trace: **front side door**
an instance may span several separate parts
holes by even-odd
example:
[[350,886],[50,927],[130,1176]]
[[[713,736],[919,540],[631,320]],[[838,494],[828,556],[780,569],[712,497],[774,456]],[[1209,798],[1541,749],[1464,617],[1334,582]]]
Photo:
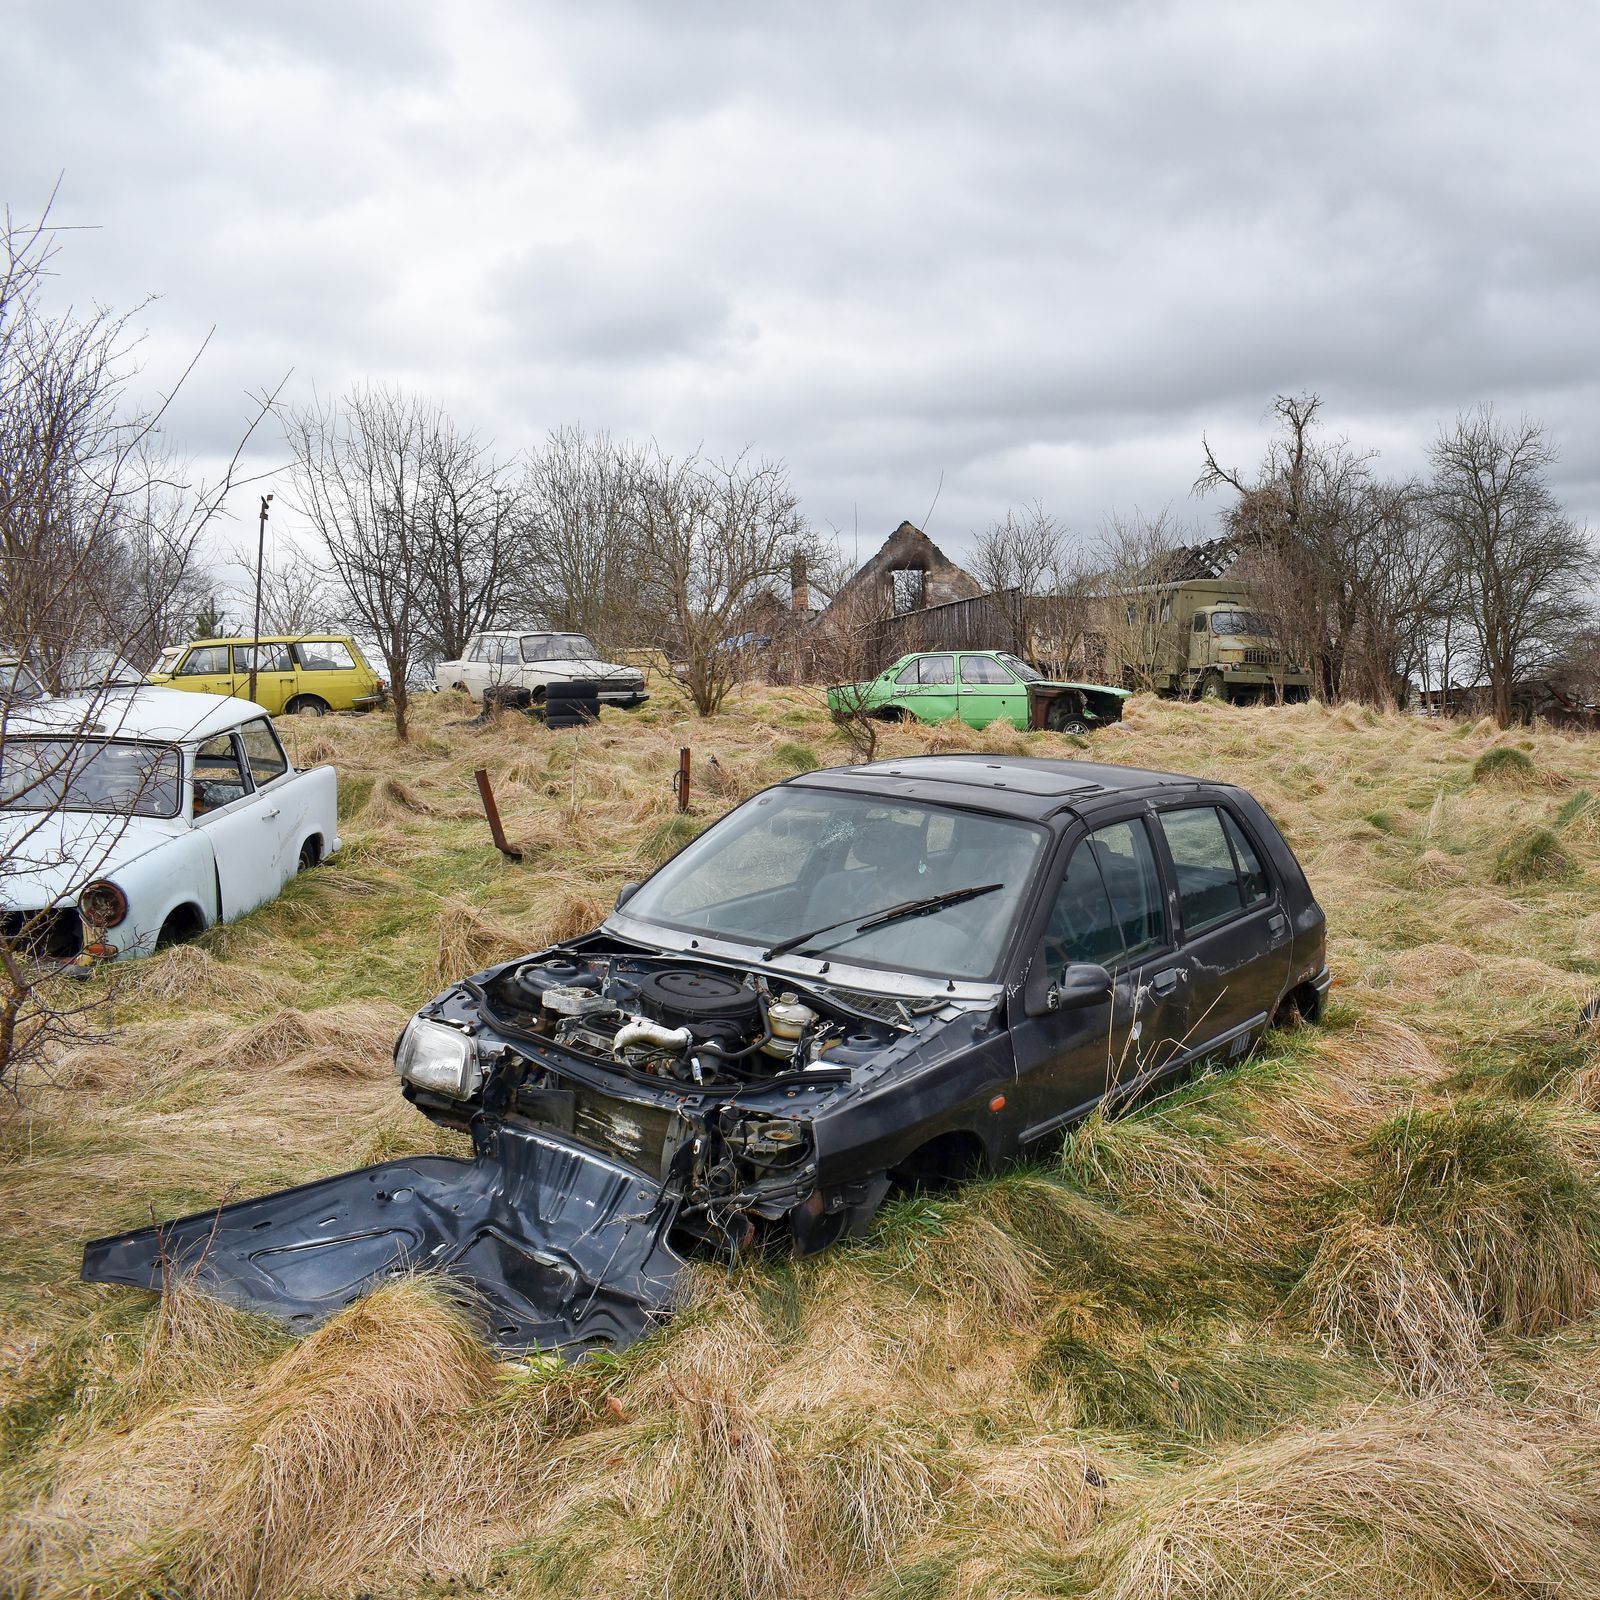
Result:
[[929,654],[916,657],[896,674],[890,704],[899,705],[921,721],[936,722],[947,720],[956,714],[954,658],[948,654]]
[[1160,1074],[1181,1050],[1187,1027],[1188,989],[1176,964],[1166,909],[1166,898],[1148,825],[1141,815],[1103,822],[1074,844],[1050,900],[1040,946],[1051,980],[1060,981],[1074,964],[1104,966],[1115,979],[1112,999],[1036,1017],[1017,1016],[1012,1029],[1025,1143],[1046,1135],[1086,1111],[1111,1092],[1130,1093],[1139,1084]]
[[1182,937],[1181,962],[1191,991],[1190,1046],[1195,1055],[1241,1056],[1266,1027],[1288,980],[1292,950],[1291,927],[1280,888],[1267,866],[1268,856],[1225,803],[1205,803],[1162,809],[1158,819],[1174,883]]
[[212,736],[194,752],[191,778],[194,825],[210,842],[215,862],[220,899],[219,920],[232,921],[272,898],[283,884],[273,818],[266,817],[272,798],[255,793],[239,738],[231,731]]
[[[288,644],[268,642],[256,646],[234,645],[232,692],[238,698],[252,699],[274,715],[280,714],[294,696],[296,688],[295,663]],[[255,693],[252,697],[250,677],[252,661],[256,671]]]
[[991,722],[1004,718],[1009,719],[1021,730],[1027,727],[1027,692],[1010,671],[990,655],[964,654],[959,659],[959,694],[961,719],[974,728],[983,728]]
[[208,645],[191,648],[178,663],[173,674],[173,686],[187,690],[229,696],[232,692],[232,676],[229,647],[225,645]]
[[254,791],[263,850],[271,852],[273,864],[271,893],[275,894],[299,870],[300,845],[318,830],[310,814],[311,796],[308,784],[298,783],[270,721],[259,717],[244,725],[238,735]]

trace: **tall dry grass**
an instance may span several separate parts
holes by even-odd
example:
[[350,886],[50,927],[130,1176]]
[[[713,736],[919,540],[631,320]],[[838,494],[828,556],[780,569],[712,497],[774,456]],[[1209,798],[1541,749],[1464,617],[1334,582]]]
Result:
[[[0,1565],[15,1595],[666,1594],[678,1600],[978,1596],[1525,1596],[1594,1593],[1600,1217],[1600,1066],[1578,1010],[1600,987],[1598,751],[1571,733],[1519,735],[1316,705],[1269,711],[1131,701],[1126,721],[1092,740],[1091,757],[1222,777],[1251,787],[1287,832],[1329,913],[1337,987],[1325,1027],[1276,1034],[1251,1062],[1078,1129],[1030,1169],[891,1204],[870,1240],[813,1260],[697,1268],[693,1298],[668,1330],[617,1359],[505,1369],[476,1338],[471,1312],[422,1284],[395,1284],[300,1343],[181,1289],[160,1302],[73,1282],[83,1238],[408,1151],[461,1148],[399,1102],[387,1063],[395,1031],[441,982],[600,920],[621,883],[652,869],[738,799],[800,770],[850,759],[812,694],[753,690],[702,723],[662,697],[638,716],[556,735],[515,716],[474,722],[454,696],[423,704],[410,747],[373,717],[289,729],[298,758],[338,764],[345,854],[245,921],[120,973],[107,1040],[60,1062],[0,1115]],[[966,750],[1083,756],[1060,737],[947,726],[886,731],[884,755]],[[471,775],[489,769],[521,866],[493,850]],[[682,743],[695,751],[694,802],[680,817],[671,786]]]

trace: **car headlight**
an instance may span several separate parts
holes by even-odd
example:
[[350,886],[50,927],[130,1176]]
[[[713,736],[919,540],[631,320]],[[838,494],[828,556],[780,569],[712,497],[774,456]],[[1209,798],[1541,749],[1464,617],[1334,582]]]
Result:
[[460,1099],[468,1099],[477,1091],[483,1077],[474,1041],[457,1029],[416,1017],[407,1025],[396,1050],[396,1069],[402,1078],[417,1087]]
[[128,902],[125,893],[110,880],[99,880],[86,886],[79,898],[80,913],[86,922],[99,928],[111,928],[120,924],[128,914]]

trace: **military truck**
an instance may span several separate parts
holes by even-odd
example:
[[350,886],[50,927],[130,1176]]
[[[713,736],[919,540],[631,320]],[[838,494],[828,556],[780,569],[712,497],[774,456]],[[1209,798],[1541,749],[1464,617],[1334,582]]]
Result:
[[1104,605],[1115,610],[1108,617],[1106,674],[1131,686],[1147,682],[1162,696],[1245,702],[1277,699],[1280,682],[1284,701],[1305,701],[1311,694],[1311,674],[1285,657],[1275,619],[1256,610],[1239,584],[1224,578],[1202,578],[1167,584],[1146,585],[1105,597]]

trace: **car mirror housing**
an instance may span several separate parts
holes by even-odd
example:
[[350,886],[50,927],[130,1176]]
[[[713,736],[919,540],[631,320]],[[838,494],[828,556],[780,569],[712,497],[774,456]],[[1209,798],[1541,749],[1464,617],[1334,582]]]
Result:
[[1114,991],[1114,978],[1104,966],[1088,963],[1075,963],[1066,967],[1059,980],[1052,980],[1042,945],[1033,958],[1024,988],[1023,1007],[1026,1016],[1037,1017],[1109,1001]]
[[613,908],[619,911],[641,886],[639,880],[631,880],[623,884],[618,890]]

